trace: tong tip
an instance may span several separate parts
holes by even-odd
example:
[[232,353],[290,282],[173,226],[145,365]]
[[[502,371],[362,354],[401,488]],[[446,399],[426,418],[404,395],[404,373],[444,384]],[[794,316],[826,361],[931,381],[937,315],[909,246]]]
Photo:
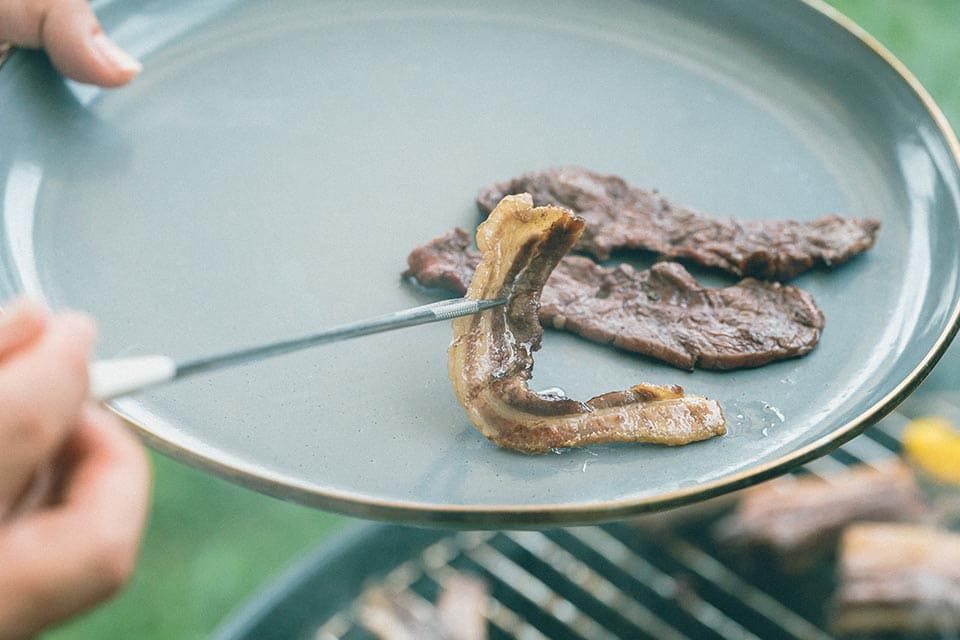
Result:
[[481,311],[498,306],[505,304],[509,301],[507,297],[485,300],[476,301],[477,303],[477,312]]
[[436,307],[431,310],[437,319],[444,320],[478,313],[487,309],[502,305],[507,302],[507,298],[495,298],[497,299],[477,300],[468,300],[464,299],[455,301]]

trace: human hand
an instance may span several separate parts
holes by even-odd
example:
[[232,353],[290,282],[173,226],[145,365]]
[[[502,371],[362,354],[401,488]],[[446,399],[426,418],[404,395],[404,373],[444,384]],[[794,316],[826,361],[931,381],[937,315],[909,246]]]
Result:
[[45,49],[55,67],[64,75],[79,81],[109,87],[120,86],[130,81],[142,68],[139,62],[121,49],[105,35],[95,15],[86,0],[0,0],[0,41],[8,41],[20,47]]
[[[0,640],[31,638],[42,630],[90,607],[115,593],[131,575],[146,515],[150,477],[143,449],[112,415],[87,400],[87,364],[95,333],[92,321],[75,313],[52,316],[33,303],[16,303],[0,316]],[[53,474],[53,487],[44,503],[28,509],[16,504],[37,473],[45,468]]]

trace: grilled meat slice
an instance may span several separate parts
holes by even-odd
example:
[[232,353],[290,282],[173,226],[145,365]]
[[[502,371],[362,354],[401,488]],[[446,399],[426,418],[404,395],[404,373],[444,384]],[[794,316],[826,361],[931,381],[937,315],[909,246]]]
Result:
[[486,214],[505,194],[529,192],[537,205],[549,204],[568,207],[586,220],[586,228],[576,248],[605,261],[617,249],[641,249],[723,270],[739,276],[751,276],[763,279],[788,280],[819,264],[829,266],[841,263],[873,246],[880,223],[875,218],[854,219],[831,215],[809,222],[785,220],[742,220],[709,218],[690,209],[672,204],[656,191],[648,191],[632,186],[617,176],[600,174],[578,167],[564,167],[526,173],[516,178],[481,189],[477,199],[478,207]]
[[746,279],[733,286],[715,289],[704,288],[677,262],[664,262],[639,272],[628,265],[605,269],[586,258],[570,256],[550,279],[541,299],[540,318],[549,326],[570,331],[591,340],[653,357],[680,368],[728,369],[759,366],[777,360],[807,354],[818,343],[824,323],[823,315],[807,292],[777,283]]
[[448,367],[455,394],[474,425],[488,438],[500,446],[530,453],[542,453],[555,448],[582,446],[595,443],[644,442],[679,445],[709,438],[725,433],[725,423],[718,403],[701,397],[685,395],[680,387],[640,384],[628,390],[608,393],[584,402],[553,395],[539,395],[526,387],[533,369],[533,353],[541,347],[542,330],[537,315],[542,289],[552,270],[578,238],[584,222],[563,209],[553,206],[534,208],[531,198],[527,194],[505,197],[478,230],[477,238],[482,257],[466,294],[471,299],[509,298],[508,304],[453,321],[454,337],[448,353]]
[[458,226],[452,231],[433,239],[428,243],[414,249],[407,257],[408,268],[401,276],[415,279],[421,286],[447,290],[464,296],[480,260],[480,252],[471,247],[472,241],[469,233]]
[[[564,256],[550,276],[543,290],[539,315],[543,325],[572,332],[593,341],[653,357],[680,368],[728,369],[759,366],[777,360],[808,354],[818,342],[824,325],[824,316],[809,293],[793,287],[746,278],[732,287],[705,289],[678,262],[659,263],[641,272],[626,264],[607,269],[582,256]],[[444,288],[463,295],[480,259],[480,253],[472,248],[468,233],[459,228],[415,250],[409,255],[406,276],[412,276],[423,286]]]
[[470,234],[459,226],[452,231],[431,241],[425,245],[416,248],[407,257],[408,269],[403,273],[403,277],[411,277],[424,287],[448,290],[461,295],[465,294],[475,271],[480,261],[480,252],[471,248],[472,242]]
[[877,468],[858,466],[824,477],[812,476],[788,476],[742,491],[735,511],[717,525],[717,534],[726,546],[756,554],[758,550],[769,555],[786,570],[800,570],[834,553],[837,542],[844,528],[853,523],[865,521],[913,521],[921,519],[926,512],[912,472],[903,462],[895,461]]

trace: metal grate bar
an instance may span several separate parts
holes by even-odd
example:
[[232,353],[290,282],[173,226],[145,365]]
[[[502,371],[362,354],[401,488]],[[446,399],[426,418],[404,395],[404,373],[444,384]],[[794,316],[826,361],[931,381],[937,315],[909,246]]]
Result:
[[960,394],[956,391],[931,391],[916,395],[906,399],[899,409],[907,416],[911,418],[934,415],[943,417],[956,422],[960,422]]
[[318,628],[314,636],[314,640],[340,640],[356,626],[352,618],[344,612],[340,612],[331,617]]
[[531,573],[524,567],[492,546],[484,544],[465,551],[465,555],[499,580],[509,586],[524,598],[552,616],[577,635],[587,639],[616,638],[615,634],[584,613],[567,599],[558,594],[550,587]]
[[[449,537],[434,544],[421,554],[421,560],[427,575],[439,585],[444,582],[457,571],[451,565],[458,556],[462,556],[469,550],[484,544],[497,535],[495,532],[475,532],[469,535],[462,534]],[[546,636],[507,606],[496,599],[495,593],[491,593],[486,613],[487,620],[509,637],[521,640],[548,640]]]
[[548,564],[559,573],[565,576],[585,592],[631,623],[638,629],[651,636],[660,640],[681,639],[686,637],[676,629],[661,619],[634,598],[625,593],[609,580],[545,535],[531,532],[512,532],[507,535],[519,545]]
[[841,448],[844,452],[855,458],[860,462],[875,467],[895,458],[897,454],[870,437],[859,436],[844,444]]
[[[829,640],[833,637],[815,623],[817,612],[792,608],[767,593],[762,575],[751,577],[712,552],[712,543],[702,530],[658,537],[655,543],[629,538],[625,526],[569,528],[552,532],[476,532],[452,534],[427,547],[418,556],[395,567],[379,582],[389,589],[426,602],[452,574],[465,570],[482,574],[492,587],[486,615],[492,637],[543,640],[557,636],[593,639],[648,636],[660,640],[715,637],[731,640],[758,640],[766,637]],[[808,463],[796,473],[817,475],[826,480],[856,464],[877,466],[898,456],[900,433],[909,419],[894,413],[831,454]],[[331,616],[316,632],[313,640],[345,640],[370,637],[357,620],[357,598],[353,605]]]
[[673,577],[663,572],[618,539],[606,531],[596,527],[580,527],[566,530],[584,544],[630,573],[638,580],[650,587],[662,597],[671,601],[704,626],[720,636],[732,640],[760,640],[757,636],[695,593],[685,593],[683,598],[674,597],[679,590],[677,582]]
[[821,476],[828,480],[830,475],[846,470],[851,464],[858,463],[874,466],[895,458],[899,451],[899,435],[907,419],[897,415],[892,415],[879,422],[863,434],[847,442],[839,449],[826,456],[810,461],[803,466],[801,470]]
[[[402,563],[393,569],[381,580],[381,584],[394,593],[400,594],[429,603],[412,588],[417,581],[426,576],[434,580],[439,585],[441,581],[434,577],[438,574],[447,575],[453,572],[449,565],[462,551],[458,543],[459,539],[451,536],[443,539],[424,549],[419,556]],[[362,594],[354,602],[350,610],[337,613],[322,624],[315,633],[315,640],[339,640],[351,633],[363,629],[357,618],[357,608]],[[494,532],[475,535],[474,540],[481,541],[494,535]],[[527,635],[523,636],[532,640],[542,640],[540,636]],[[505,632],[512,633],[510,628],[505,628]]]
[[674,537],[669,545],[669,552],[687,567],[746,605],[793,636],[807,640],[832,640],[831,636],[766,593],[741,578],[713,556],[685,540]]
[[422,552],[419,559],[421,567],[425,570],[434,570],[451,564],[455,558],[462,555],[465,550],[481,545],[497,535],[496,532],[473,532],[469,536],[461,535],[449,536],[431,545]]
[[894,451],[900,451],[900,435],[905,425],[910,421],[904,414],[896,413],[888,416],[874,425],[864,432],[865,435],[879,442]]
[[547,636],[531,625],[518,614],[495,599],[491,599],[487,612],[488,620],[497,627],[505,632],[508,637],[518,640],[550,640]]
[[397,590],[409,588],[413,584],[423,575],[422,569],[417,561],[413,560],[408,560],[390,571],[383,579],[383,583],[392,589]]
[[824,478],[828,480],[831,475],[846,470],[849,466],[830,456],[825,456],[814,460],[804,465],[803,469],[808,472]]
[[[519,615],[498,600],[492,593],[487,606],[486,615],[487,620],[509,637],[519,640],[548,640],[547,636],[531,625]],[[449,565],[432,567],[427,573],[439,585],[458,572]],[[463,536],[457,536],[458,540]]]

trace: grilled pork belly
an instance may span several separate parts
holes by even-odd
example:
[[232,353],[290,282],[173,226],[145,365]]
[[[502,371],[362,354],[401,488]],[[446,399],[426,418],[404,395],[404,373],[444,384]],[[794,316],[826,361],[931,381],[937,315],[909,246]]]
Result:
[[543,287],[553,269],[578,238],[585,223],[565,209],[552,206],[534,208],[530,195],[507,196],[478,229],[477,242],[482,255],[466,295],[472,299],[509,298],[508,304],[453,321],[454,337],[448,353],[448,370],[457,398],[480,433],[500,446],[528,453],[542,453],[555,448],[583,446],[596,443],[639,442],[681,445],[725,434],[725,423],[718,403],[702,397],[685,395],[681,387],[639,384],[626,391],[616,391],[582,402],[556,395],[540,395],[527,387],[533,369],[533,353],[541,347],[542,330],[537,315]]

